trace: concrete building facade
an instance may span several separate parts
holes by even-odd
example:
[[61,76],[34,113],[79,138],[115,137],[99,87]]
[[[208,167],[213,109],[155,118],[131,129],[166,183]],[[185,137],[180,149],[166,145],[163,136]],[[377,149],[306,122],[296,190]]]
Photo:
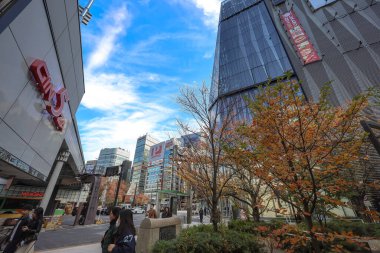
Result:
[[[12,199],[23,199],[24,203],[30,201],[35,205],[39,204],[45,208],[54,200],[60,186],[81,187],[75,177],[82,172],[84,165],[83,153],[75,115],[85,91],[80,27],[78,9],[78,1],[74,0],[65,1],[43,0],[9,1],[1,1],[0,32],[0,177],[7,180],[0,193],[0,208],[9,209],[20,207]],[[34,187],[41,187],[46,190],[41,194],[34,194],[33,189],[23,191],[24,195],[8,195],[9,190],[17,186]]]

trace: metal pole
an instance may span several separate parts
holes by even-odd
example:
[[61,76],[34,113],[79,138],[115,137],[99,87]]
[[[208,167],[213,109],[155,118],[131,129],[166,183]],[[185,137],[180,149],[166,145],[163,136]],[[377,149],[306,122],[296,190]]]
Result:
[[94,1],[95,0],[90,0],[84,9],[81,15],[81,19],[80,20],[82,21],[84,16],[85,16],[91,7]]
[[135,206],[135,202],[137,187],[137,183],[135,183],[134,197],[133,199],[132,206],[134,207]]

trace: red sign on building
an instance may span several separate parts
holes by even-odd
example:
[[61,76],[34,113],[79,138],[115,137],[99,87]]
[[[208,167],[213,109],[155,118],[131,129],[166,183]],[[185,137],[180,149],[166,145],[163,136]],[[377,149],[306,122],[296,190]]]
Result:
[[20,196],[21,195],[23,197],[43,197],[44,195],[44,193],[42,192],[21,192]]
[[299,56],[302,60],[303,65],[305,65],[317,61],[321,59],[318,54],[308,37],[292,9],[291,11],[284,13],[280,17],[287,31],[290,36]]
[[57,91],[54,90],[54,86],[51,82],[51,78],[49,73],[45,62],[41,60],[37,59],[31,64],[30,69],[36,82],[37,82],[37,87],[43,96],[44,100],[50,102],[46,107],[46,109],[53,118],[53,122],[57,130],[62,131],[64,127],[65,121],[62,115],[63,108],[65,102],[69,101],[68,93],[66,89],[62,88]]

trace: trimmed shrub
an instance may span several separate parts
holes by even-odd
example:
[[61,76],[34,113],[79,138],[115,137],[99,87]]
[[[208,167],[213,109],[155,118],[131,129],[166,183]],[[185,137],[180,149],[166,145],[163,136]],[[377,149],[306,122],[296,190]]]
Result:
[[271,231],[281,228],[285,223],[284,221],[277,220],[273,220],[270,222],[256,222],[252,221],[234,220],[236,221],[231,221],[228,226],[229,229],[246,233],[248,233],[259,236],[259,235],[263,236],[267,236]]
[[172,253],[176,252],[181,253],[185,253],[189,252],[196,253],[245,253],[264,252],[262,248],[263,246],[257,241],[256,237],[251,234],[230,230],[225,227],[221,226],[219,232],[214,232],[211,225],[205,225],[201,226],[193,227],[183,230],[177,239],[169,241],[158,241],[155,245],[153,251],[155,253]]
[[373,237],[380,238],[380,224],[368,223],[351,222],[345,221],[333,221],[327,223],[327,230],[334,232],[340,233],[345,232],[353,232],[354,235],[361,236]]

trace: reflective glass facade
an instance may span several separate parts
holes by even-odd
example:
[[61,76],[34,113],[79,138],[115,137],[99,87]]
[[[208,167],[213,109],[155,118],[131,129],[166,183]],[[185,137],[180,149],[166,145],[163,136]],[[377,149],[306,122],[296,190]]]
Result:
[[241,92],[255,93],[251,90],[259,85],[264,83],[270,78],[274,79],[282,75],[287,71],[292,71],[291,65],[264,2],[259,0],[228,0],[221,3],[221,12],[215,54],[213,74],[210,95],[210,100],[212,104],[223,97],[228,97]]
[[143,193],[145,185],[147,164],[148,160],[150,147],[160,142],[148,134],[138,138],[136,145],[135,153],[133,163],[133,167],[131,187],[129,189],[128,194],[130,195],[134,194],[136,187],[136,194]]

